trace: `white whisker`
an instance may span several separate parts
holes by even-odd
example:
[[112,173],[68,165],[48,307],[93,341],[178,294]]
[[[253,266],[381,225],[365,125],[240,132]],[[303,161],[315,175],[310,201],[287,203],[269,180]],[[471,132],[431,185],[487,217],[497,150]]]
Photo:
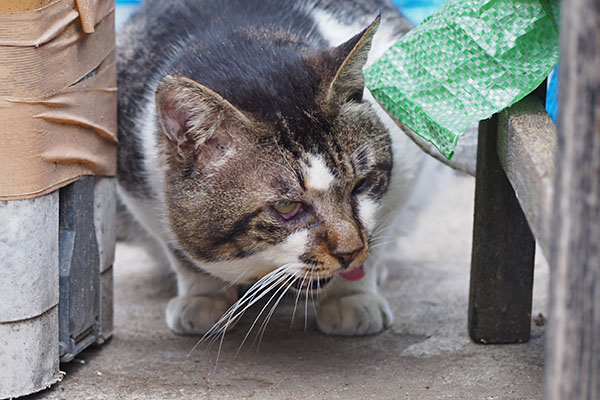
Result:
[[[310,294],[311,292],[311,298],[313,309],[315,313],[316,316],[317,312],[314,299],[314,290],[312,288],[312,283],[311,285],[311,289]],[[311,284],[312,282],[312,275],[313,273],[311,268],[311,270]],[[317,283],[318,285],[318,282]]]
[[291,280],[293,281],[297,277],[291,275],[284,281],[282,286],[279,286],[263,307],[260,312],[254,320],[251,326],[244,337],[236,353],[236,357],[239,352],[243,346],[259,319],[275,296],[281,291],[283,290],[283,293],[285,293],[286,289],[285,285]]
[[276,308],[284,296],[288,291],[295,281],[299,280],[299,277],[294,277],[289,283],[285,290],[281,294],[272,307],[269,313],[266,317],[258,331],[257,336],[258,337],[260,333],[260,337],[257,346],[257,352],[259,351],[263,336],[266,330],[268,324]]
[[383,246],[391,244],[391,243],[395,243],[397,241],[393,240],[395,241],[390,241],[382,243],[380,243],[370,246],[371,250],[372,249]]
[[[237,321],[250,306],[255,303],[268,293],[274,288],[276,287],[276,281],[281,275],[286,273],[288,268],[286,267],[281,267],[281,272],[275,275],[278,277],[267,280],[268,284],[264,283],[260,285],[259,289],[266,286],[268,290],[264,290],[258,297],[256,294],[258,289],[254,291],[254,293],[251,297],[249,302],[244,308],[234,316],[230,316],[227,322],[223,328],[222,327],[222,332],[218,350],[216,363],[218,364],[218,360],[219,360],[225,335],[230,324],[230,321]],[[251,287],[249,291],[253,288]],[[244,298],[245,296],[241,297]]]
[[302,291],[302,288],[304,284],[306,278],[309,272],[308,270],[306,273],[305,273],[299,288],[298,287],[298,292],[296,296],[294,307],[289,329],[288,334],[291,333],[292,328],[297,307],[299,298]]
[[308,309],[308,295],[309,287],[311,286],[312,282],[312,277],[311,277],[308,283],[306,289],[305,300],[305,304],[304,323],[305,321],[304,328],[305,333],[307,329]]
[[215,339],[224,334],[231,325],[232,321],[236,321],[243,313],[247,309],[248,305],[241,312],[236,314],[236,311],[245,303],[249,301],[253,304],[252,300],[261,289],[287,272],[287,270],[291,267],[287,265],[279,268],[266,275],[249,288],[240,299],[229,308],[221,317],[198,341],[189,352],[187,357],[190,357],[199,344],[210,338],[209,348],[214,343]]
[[320,284],[320,280],[319,271],[317,271],[317,300],[319,303],[320,305],[320,293],[321,289]]

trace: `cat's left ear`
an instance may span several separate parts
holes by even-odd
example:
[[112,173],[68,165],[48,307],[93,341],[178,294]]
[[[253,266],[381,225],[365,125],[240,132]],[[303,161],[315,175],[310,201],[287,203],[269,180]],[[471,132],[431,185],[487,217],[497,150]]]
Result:
[[341,104],[351,100],[361,100],[365,84],[363,72],[363,68],[367,61],[373,38],[379,26],[381,19],[379,15],[367,28],[333,50],[333,55],[337,68],[334,76],[328,88],[326,96],[327,102]]
[[246,127],[250,125],[248,118],[230,103],[218,94],[204,86],[190,79],[183,77],[165,76],[159,84],[156,93],[156,100],[158,119],[170,147],[179,161],[186,162],[191,161],[197,165],[202,166],[218,159],[233,142],[235,137]]

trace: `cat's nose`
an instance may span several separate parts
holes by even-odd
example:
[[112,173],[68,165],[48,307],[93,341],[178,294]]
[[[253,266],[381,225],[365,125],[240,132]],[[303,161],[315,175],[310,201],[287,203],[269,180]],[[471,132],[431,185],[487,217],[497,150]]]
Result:
[[336,258],[337,258],[340,263],[342,269],[344,270],[348,268],[348,267],[360,252],[363,250],[364,246],[361,247],[356,249],[349,252],[343,252],[331,254]]

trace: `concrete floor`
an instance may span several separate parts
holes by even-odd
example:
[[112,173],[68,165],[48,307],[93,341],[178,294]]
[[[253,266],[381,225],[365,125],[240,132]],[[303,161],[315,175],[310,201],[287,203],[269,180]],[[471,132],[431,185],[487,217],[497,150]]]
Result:
[[[217,347],[200,346],[188,356],[198,338],[177,336],[168,331],[163,320],[163,309],[174,292],[172,280],[140,249],[127,245],[118,245],[115,269],[115,330],[113,338],[102,346],[87,350],[78,357],[86,364],[72,363],[61,367],[67,374],[61,383],[29,399],[416,399],[541,399],[543,363],[543,326],[532,325],[532,340],[526,344],[497,346],[472,344],[466,331],[474,180],[437,165],[434,169],[435,180],[423,184],[438,186],[438,190],[406,237],[400,238],[389,254],[389,276],[382,289],[391,303],[395,318],[394,326],[378,336],[353,338],[326,337],[315,330],[312,308],[309,304],[308,326],[305,332],[303,311],[299,313],[289,333],[292,301],[281,305],[269,325],[259,350],[249,341],[236,357],[236,351],[253,320],[251,314],[225,337],[219,361],[216,366]],[[548,268],[539,256],[536,264],[533,315],[546,314]],[[416,199],[409,213],[423,200]]]

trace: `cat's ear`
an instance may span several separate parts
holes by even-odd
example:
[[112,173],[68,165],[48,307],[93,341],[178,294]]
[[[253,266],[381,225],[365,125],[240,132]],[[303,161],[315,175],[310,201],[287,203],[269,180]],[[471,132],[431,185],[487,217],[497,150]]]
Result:
[[218,94],[193,80],[183,77],[165,76],[159,84],[156,93],[156,103],[158,119],[165,136],[179,161],[192,161],[197,164],[205,164],[217,158],[225,152],[234,139],[234,133],[249,123],[246,116]]
[[363,72],[363,68],[367,61],[373,38],[377,30],[381,20],[379,15],[367,28],[333,50],[333,54],[337,69],[328,88],[326,96],[326,101],[342,104],[350,100],[362,98],[365,83]]

